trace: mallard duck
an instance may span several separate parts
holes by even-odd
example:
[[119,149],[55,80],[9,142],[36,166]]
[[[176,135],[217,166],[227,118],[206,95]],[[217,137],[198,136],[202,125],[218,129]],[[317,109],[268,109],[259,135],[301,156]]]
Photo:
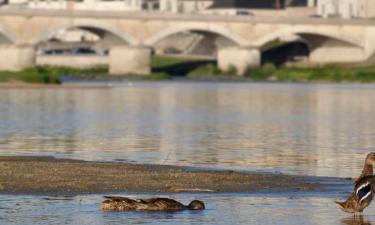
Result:
[[131,199],[126,197],[112,196],[104,196],[106,199],[102,203],[102,207],[101,205],[102,210],[109,211],[129,211],[133,210],[144,211],[167,211],[190,210],[201,210],[206,208],[203,202],[198,200],[193,200],[189,205],[185,205],[175,200],[167,198],[162,198],[140,199]]
[[375,176],[366,176],[357,181],[353,192],[349,198],[344,202],[335,202],[340,205],[343,211],[351,213],[355,213],[359,212],[362,213],[365,208],[368,207],[371,202],[373,198],[375,185]]
[[364,167],[360,176],[355,182],[354,190],[348,199],[344,202],[334,201],[340,206],[343,211],[356,214],[358,212],[362,213],[365,208],[371,203],[373,196],[373,184],[375,180],[373,174],[373,167],[375,163],[375,153],[369,153],[366,158]]
[[373,175],[373,168],[375,164],[375,154],[374,152],[370,152],[366,157],[365,161],[361,175],[357,178],[355,182],[357,182],[362,178],[366,176],[370,176]]

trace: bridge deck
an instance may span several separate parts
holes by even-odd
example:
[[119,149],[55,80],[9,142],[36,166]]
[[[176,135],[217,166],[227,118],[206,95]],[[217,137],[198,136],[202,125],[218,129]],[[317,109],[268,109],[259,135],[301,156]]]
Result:
[[33,16],[62,17],[89,18],[104,18],[116,19],[120,18],[124,19],[145,20],[166,20],[189,21],[205,21],[228,22],[237,22],[260,23],[295,24],[311,24],[330,25],[328,24],[337,25],[363,25],[361,26],[375,25],[375,20],[367,19],[351,19],[329,18],[307,17],[265,17],[243,16],[217,15],[189,14],[180,14],[157,12],[126,12],[98,11],[81,11],[59,10],[28,9],[23,8],[0,8],[0,15],[9,15],[33,17]]

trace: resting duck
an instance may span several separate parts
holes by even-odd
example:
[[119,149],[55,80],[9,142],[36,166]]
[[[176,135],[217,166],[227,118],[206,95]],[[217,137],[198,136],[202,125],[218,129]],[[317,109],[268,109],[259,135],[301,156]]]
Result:
[[358,212],[362,213],[365,208],[371,203],[373,196],[375,188],[374,183],[375,185],[375,179],[373,175],[373,167],[375,164],[375,153],[369,153],[366,158],[364,167],[360,176],[355,182],[355,185],[353,193],[350,196],[345,202],[341,202],[335,201],[340,206],[343,211],[356,214]]
[[102,210],[109,211],[129,211],[133,210],[142,211],[167,211],[190,210],[201,210],[206,208],[203,202],[198,200],[194,200],[188,205],[184,205],[181,203],[172,199],[166,198],[137,199],[132,199],[124,197],[112,196],[103,196],[107,199],[102,202]]

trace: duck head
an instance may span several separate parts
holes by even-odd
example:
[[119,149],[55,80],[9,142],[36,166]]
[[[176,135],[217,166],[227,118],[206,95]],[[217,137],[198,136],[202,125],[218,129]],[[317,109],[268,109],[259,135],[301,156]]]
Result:
[[203,202],[198,200],[193,200],[188,206],[189,209],[194,210],[201,210],[205,209],[205,206]]
[[365,164],[375,166],[375,152],[372,152],[368,154],[365,161]]

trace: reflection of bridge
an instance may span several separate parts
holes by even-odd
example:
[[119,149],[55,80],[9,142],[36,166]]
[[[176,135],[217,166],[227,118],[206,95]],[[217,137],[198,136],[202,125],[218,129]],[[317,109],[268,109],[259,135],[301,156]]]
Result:
[[175,15],[132,13],[113,13],[53,11],[9,9],[2,9],[0,13],[0,69],[16,70],[33,65],[35,60],[35,46],[46,40],[54,33],[60,30],[76,28],[90,31],[100,36],[102,40],[110,44],[110,54],[109,58],[110,74],[121,74],[132,73],[145,74],[150,72],[150,61],[151,49],[159,42],[172,35],[187,31],[193,31],[211,34],[226,39],[229,45],[217,49],[217,58],[219,66],[224,69],[234,64],[241,72],[248,66],[259,65],[261,49],[269,48],[277,40],[286,36],[296,35],[306,42],[310,51],[308,63],[333,63],[358,62],[363,61],[370,57],[375,51],[375,25],[370,21],[329,20],[314,18],[304,18],[300,19],[235,17],[192,15]]

